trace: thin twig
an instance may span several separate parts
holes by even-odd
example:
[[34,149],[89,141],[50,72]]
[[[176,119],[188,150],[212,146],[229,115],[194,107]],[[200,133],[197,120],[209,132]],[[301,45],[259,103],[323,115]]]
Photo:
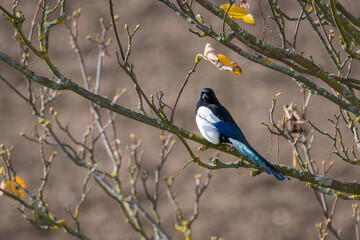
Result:
[[171,125],[173,123],[173,119],[178,102],[183,91],[190,77],[190,76],[195,70],[198,64],[198,60],[197,62],[196,60],[193,66],[187,74],[187,75],[181,87],[176,99],[171,113],[170,121]]
[[112,0],[109,0],[109,6],[111,15],[112,23],[114,30],[116,38],[120,52],[123,62],[125,60],[125,56],[124,52],[122,48],[121,42],[119,36],[117,32],[115,17],[113,10],[113,5]]
[[300,15],[297,22],[293,38],[293,43],[292,45],[293,49],[296,49],[296,41],[298,32],[302,18],[304,11],[305,10],[301,10]]
[[229,0],[229,6],[225,12],[222,24],[222,31],[223,37],[224,39],[226,35],[225,32],[225,20],[227,16],[230,9],[235,2],[235,0]]

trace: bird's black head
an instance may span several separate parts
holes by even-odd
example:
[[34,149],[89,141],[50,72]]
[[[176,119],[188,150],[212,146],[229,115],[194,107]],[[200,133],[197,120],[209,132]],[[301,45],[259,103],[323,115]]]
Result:
[[199,102],[202,102],[204,104],[214,104],[219,103],[219,102],[215,95],[214,91],[210,88],[202,88],[200,92],[200,95]]

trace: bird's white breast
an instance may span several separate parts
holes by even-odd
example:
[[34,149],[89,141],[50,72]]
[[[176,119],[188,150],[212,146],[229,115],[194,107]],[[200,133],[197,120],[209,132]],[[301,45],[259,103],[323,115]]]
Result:
[[210,109],[203,106],[202,106],[198,108],[198,109],[196,117],[196,122],[199,129],[204,138],[208,140],[210,142],[214,144],[219,144],[220,142],[220,134],[213,124],[220,121],[220,119],[214,115]]

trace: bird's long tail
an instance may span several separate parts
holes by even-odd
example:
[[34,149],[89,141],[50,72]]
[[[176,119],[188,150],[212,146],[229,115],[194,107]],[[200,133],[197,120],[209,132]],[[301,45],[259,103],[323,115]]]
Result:
[[262,168],[266,173],[274,175],[277,179],[281,181],[285,179],[289,179],[289,178],[278,170],[269,162],[253,149],[249,144],[245,144],[235,139],[229,138],[230,141],[241,154],[246,157],[250,160],[256,165]]

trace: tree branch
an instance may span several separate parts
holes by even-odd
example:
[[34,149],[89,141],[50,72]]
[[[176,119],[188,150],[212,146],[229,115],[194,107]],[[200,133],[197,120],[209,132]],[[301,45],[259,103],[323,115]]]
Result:
[[[172,132],[169,127],[159,120],[142,114],[123,107],[110,101],[83,88],[63,76],[66,81],[62,81],[54,82],[47,78],[35,74],[27,68],[22,66],[4,53],[0,52],[0,60],[6,63],[28,78],[28,79],[36,82],[46,87],[59,90],[69,90],[77,94],[102,107],[126,117],[154,127]],[[355,194],[354,199],[360,200],[360,184],[356,183],[344,183],[337,180],[306,172],[282,165],[273,164],[275,167],[288,176],[299,179],[301,181],[309,182],[322,187],[332,189],[344,193]],[[223,163],[217,160],[209,164],[204,163],[199,160],[195,162],[199,165],[208,169],[235,168],[243,167],[250,168],[256,168],[256,166],[249,164],[246,160],[234,147],[224,144],[214,145],[208,142],[200,135],[191,131],[172,124],[172,128],[174,129],[183,137],[207,146],[207,148],[212,148],[235,156],[241,158],[238,161],[230,163]]]

